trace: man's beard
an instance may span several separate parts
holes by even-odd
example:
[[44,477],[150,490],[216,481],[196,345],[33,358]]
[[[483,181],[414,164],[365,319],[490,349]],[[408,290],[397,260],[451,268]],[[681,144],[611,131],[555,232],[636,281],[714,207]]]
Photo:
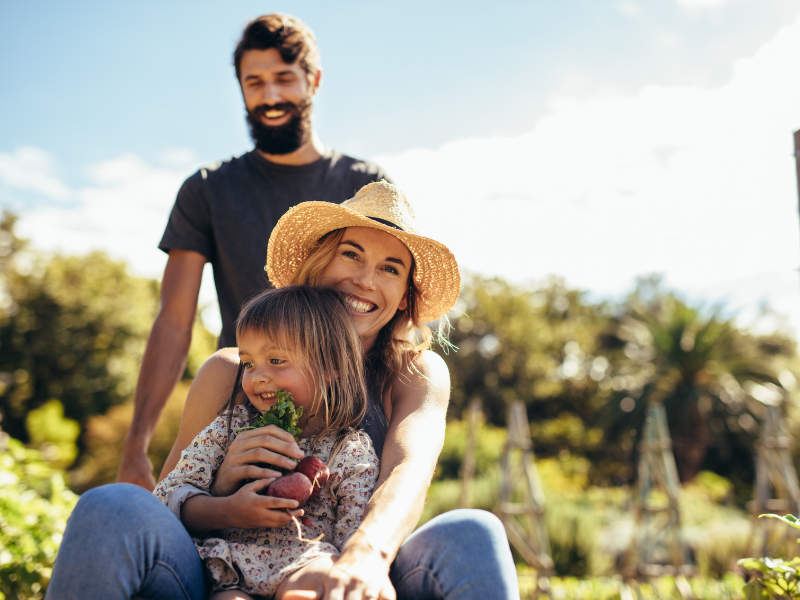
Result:
[[[247,110],[246,120],[249,127],[250,136],[257,149],[267,154],[278,155],[284,155],[294,152],[309,141],[311,136],[311,111],[312,103],[310,97],[298,105],[287,102],[280,103],[273,106],[261,105],[252,110]],[[261,120],[268,110],[283,110],[291,114],[291,119],[282,125],[274,126],[265,125]]]

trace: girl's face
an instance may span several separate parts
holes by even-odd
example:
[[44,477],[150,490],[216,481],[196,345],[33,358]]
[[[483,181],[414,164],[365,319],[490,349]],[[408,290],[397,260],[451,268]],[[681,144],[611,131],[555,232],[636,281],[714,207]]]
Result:
[[244,365],[242,381],[243,390],[254,407],[262,413],[266,412],[277,400],[276,391],[280,390],[291,392],[295,405],[303,408],[304,414],[298,424],[303,429],[311,416],[315,398],[315,386],[311,374],[284,349],[279,348],[273,341],[262,332],[252,331],[245,331],[239,336],[238,343],[240,360]]
[[408,279],[412,263],[412,255],[403,242],[389,233],[367,227],[347,227],[334,257],[324,269],[319,280],[320,285],[328,285],[347,295],[348,307],[365,350],[369,349],[374,342],[380,329],[392,319],[398,310],[405,310],[407,303]]

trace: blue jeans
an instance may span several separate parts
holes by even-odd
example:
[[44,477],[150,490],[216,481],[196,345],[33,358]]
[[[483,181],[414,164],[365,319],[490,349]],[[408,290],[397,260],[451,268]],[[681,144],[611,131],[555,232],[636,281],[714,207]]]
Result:
[[[90,490],[82,496],[69,520],[45,600],[129,600],[134,597],[147,599],[206,600],[209,590],[202,563],[189,535],[179,520],[159,500],[142,488],[127,484],[114,484]],[[390,571],[391,579],[399,599],[496,600],[519,599],[515,569],[502,524],[490,513],[474,510],[458,510],[441,515],[414,532],[401,547]]]

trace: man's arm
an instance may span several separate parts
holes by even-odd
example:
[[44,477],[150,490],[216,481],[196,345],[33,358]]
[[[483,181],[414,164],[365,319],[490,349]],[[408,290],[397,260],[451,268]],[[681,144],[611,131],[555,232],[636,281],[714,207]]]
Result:
[[123,454],[116,481],[136,484],[152,491],[155,486],[152,464],[147,456],[147,449],[162,409],[184,370],[189,350],[203,268],[206,261],[206,257],[195,251],[172,249],[170,253],[162,281],[160,307],[147,342],[134,398],[134,415],[132,424],[125,442]]
[[[419,372],[407,377],[401,376],[392,384],[392,414],[381,460],[380,476],[360,527],[345,545],[329,576],[350,589],[361,587],[366,591],[374,594],[390,585],[388,578],[389,567],[402,543],[415,527],[423,510],[424,502],[444,440],[446,411],[449,398],[449,372],[443,360],[433,352],[427,350],[418,362]],[[325,593],[331,594],[333,582],[329,581]]]

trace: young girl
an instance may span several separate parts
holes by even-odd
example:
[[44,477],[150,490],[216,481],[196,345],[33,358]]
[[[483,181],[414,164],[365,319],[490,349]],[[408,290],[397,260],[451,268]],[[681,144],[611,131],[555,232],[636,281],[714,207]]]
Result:
[[[330,569],[342,546],[357,529],[379,473],[379,459],[367,434],[355,429],[368,409],[360,342],[341,294],[329,288],[290,286],[266,291],[246,304],[237,321],[236,334],[241,363],[233,393],[224,412],[191,442],[174,469],[153,491],[182,521],[191,534],[212,581],[216,600],[251,597],[247,594],[287,599],[300,589],[322,592],[319,578]],[[307,455],[315,455],[328,465],[331,474],[319,496],[305,505],[301,540],[296,526],[285,512],[299,516],[297,501],[259,495],[274,479],[257,480],[245,485],[231,496],[219,498],[209,495],[211,483],[239,429],[246,426],[275,403],[277,390],[291,391],[295,406],[302,407],[300,449]],[[204,516],[212,512],[229,515],[229,528],[220,531],[206,532]],[[245,522],[253,523],[253,515],[258,514],[265,527],[245,530],[236,524],[246,513]],[[241,388],[247,399],[243,406],[234,403]]]

